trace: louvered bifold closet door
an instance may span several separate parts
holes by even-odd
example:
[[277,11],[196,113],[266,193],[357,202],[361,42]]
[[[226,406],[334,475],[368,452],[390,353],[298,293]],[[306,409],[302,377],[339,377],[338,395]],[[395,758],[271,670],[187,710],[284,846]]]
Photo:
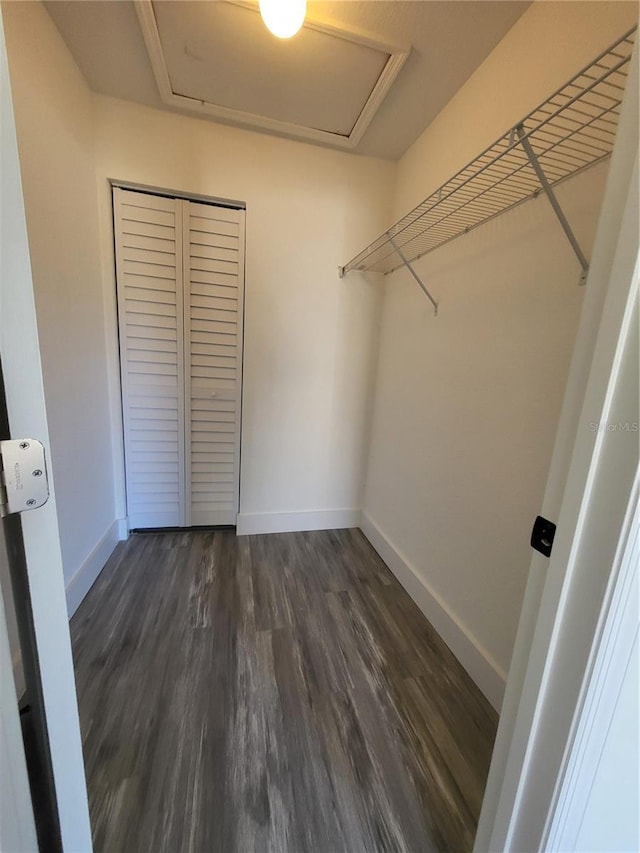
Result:
[[193,202],[185,202],[183,227],[185,236],[184,273],[185,361],[187,366],[185,387],[187,432],[185,476],[187,500],[187,525],[223,525],[236,523],[239,493],[240,399],[242,360],[242,319],[244,276],[244,211]]
[[182,201],[121,189],[114,189],[114,207],[116,256],[128,513],[130,529],[185,525],[183,333],[182,297],[183,293],[182,218]]

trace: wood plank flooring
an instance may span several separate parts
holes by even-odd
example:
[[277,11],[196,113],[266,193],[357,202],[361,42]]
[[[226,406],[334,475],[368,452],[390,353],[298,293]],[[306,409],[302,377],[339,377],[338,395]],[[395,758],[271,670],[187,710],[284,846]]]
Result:
[[359,530],[349,530],[239,537],[231,530],[135,535],[120,545],[72,620],[72,637],[95,850],[110,853],[373,853],[395,851],[471,851],[497,723],[493,710]]

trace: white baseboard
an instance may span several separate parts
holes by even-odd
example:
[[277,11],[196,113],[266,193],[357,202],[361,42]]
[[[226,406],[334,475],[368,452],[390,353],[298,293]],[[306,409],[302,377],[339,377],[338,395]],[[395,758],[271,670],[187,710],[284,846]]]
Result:
[[362,512],[362,517],[360,527],[367,538],[430,622],[495,709],[499,712],[502,702],[506,681],[506,674],[490,655],[449,609],[445,602],[429,586],[398,548],[389,539],[366,512]]
[[242,535],[336,529],[345,528],[354,528],[359,526],[361,513],[359,509],[338,509],[334,510],[325,510],[294,512],[264,513],[240,513],[237,518],[236,535]]
[[128,529],[126,519],[116,519],[109,527],[104,535],[85,560],[80,568],[66,586],[66,593],[68,616],[71,618],[97,578],[117,544],[128,537]]

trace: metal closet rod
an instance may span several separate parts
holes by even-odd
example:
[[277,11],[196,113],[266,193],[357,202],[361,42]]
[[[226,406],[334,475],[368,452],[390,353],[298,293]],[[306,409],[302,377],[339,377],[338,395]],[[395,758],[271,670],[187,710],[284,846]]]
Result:
[[633,46],[634,28],[626,33],[507,133],[500,138],[343,267],[338,267],[340,278],[353,270],[372,270],[390,273],[402,266],[407,268],[430,301],[437,317],[438,305],[412,266],[412,262],[542,192],[546,195],[581,266],[581,283],[586,280],[588,262],[554,193],[553,186],[608,157],[613,147],[626,76]]

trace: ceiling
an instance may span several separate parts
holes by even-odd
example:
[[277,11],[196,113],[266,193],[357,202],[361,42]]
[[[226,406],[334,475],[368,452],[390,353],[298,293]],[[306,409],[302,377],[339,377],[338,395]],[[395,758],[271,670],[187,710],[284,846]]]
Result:
[[273,37],[264,25],[256,4],[233,2],[172,2],[153,0],[137,0],[136,9],[162,101],[169,107],[180,107],[216,118],[348,148],[356,147],[405,61],[410,50],[387,45],[341,26],[308,20],[294,39],[282,40]]
[[392,160],[398,159],[482,62],[529,5],[528,0],[360,0],[308,3],[308,23],[296,37],[283,42],[267,34],[254,4],[201,0],[145,0],[137,6],[127,0],[50,0],[44,4],[93,91],[139,103],[316,142]]

